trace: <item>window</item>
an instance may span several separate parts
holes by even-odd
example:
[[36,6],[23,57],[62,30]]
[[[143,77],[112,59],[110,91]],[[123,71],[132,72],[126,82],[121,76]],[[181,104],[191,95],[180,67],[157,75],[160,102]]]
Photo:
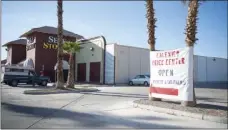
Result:
[[24,69],[18,69],[12,68],[8,70],[6,68],[6,71],[17,72],[24,72]]
[[138,75],[134,78],[137,79],[141,77]]
[[37,74],[33,71],[29,71],[29,76],[35,76]]
[[140,75],[140,78],[145,78],[145,76],[144,75]]
[[9,68],[5,68],[5,72],[10,72],[10,69]]

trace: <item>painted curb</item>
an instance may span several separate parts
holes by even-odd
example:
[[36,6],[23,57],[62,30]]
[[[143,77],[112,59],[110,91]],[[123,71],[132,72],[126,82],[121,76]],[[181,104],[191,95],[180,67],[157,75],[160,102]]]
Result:
[[177,116],[182,116],[192,118],[208,121],[215,122],[219,123],[228,124],[227,119],[226,117],[211,116],[209,115],[194,113],[184,111],[176,110],[165,108],[158,107],[150,105],[146,105],[137,103],[133,103],[133,107],[138,108],[149,110],[161,113],[164,113]]

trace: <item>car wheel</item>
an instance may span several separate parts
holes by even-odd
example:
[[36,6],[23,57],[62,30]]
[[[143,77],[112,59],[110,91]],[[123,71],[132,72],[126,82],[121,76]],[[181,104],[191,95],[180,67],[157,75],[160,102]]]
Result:
[[146,86],[148,86],[149,85],[147,81],[145,81],[144,84]]
[[129,85],[132,86],[133,84],[132,80],[131,82],[130,80]]
[[15,87],[18,85],[18,81],[17,80],[13,80],[11,83],[12,86]]
[[42,87],[43,86],[47,86],[47,80],[46,82],[45,80],[41,82]]

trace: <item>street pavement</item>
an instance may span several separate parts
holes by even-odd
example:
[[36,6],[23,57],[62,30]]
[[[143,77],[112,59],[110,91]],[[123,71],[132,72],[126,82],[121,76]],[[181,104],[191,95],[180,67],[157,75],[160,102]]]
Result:
[[[1,128],[5,129],[8,128],[12,129],[17,128],[17,129],[36,128],[152,128],[223,128],[227,128],[227,124],[223,124],[184,117],[181,117],[139,109],[132,106],[132,102],[137,99],[147,98],[148,88],[143,86],[137,87],[124,86],[112,87],[97,87],[101,90],[100,92],[84,93],[71,93],[61,94],[39,95],[27,95],[23,94],[23,90],[35,89],[31,87],[10,87],[2,84],[1,91]],[[214,89],[196,88],[196,95],[200,97],[198,102],[216,103],[220,105],[227,105],[227,94],[225,90]]]

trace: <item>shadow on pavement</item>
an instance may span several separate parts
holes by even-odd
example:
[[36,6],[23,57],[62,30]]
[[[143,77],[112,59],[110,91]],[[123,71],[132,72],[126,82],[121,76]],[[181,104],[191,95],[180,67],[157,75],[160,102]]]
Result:
[[[81,112],[71,111],[60,109],[49,108],[39,107],[35,107],[18,105],[6,103],[2,103],[2,107],[6,108],[5,109],[19,113],[27,114],[39,117],[54,118],[61,118],[71,120],[78,124],[73,126],[82,127],[89,127],[94,128],[98,127],[99,128],[103,127],[108,128],[113,125],[113,128],[123,127],[142,128],[174,128],[172,129],[179,128],[183,128],[181,127],[168,125],[164,125],[152,123],[148,123],[144,122],[131,120],[131,119],[150,120],[158,120],[163,121],[161,120],[166,120],[168,119],[151,116],[141,117],[133,116],[135,117],[124,118],[118,117],[114,115],[108,115],[107,113],[103,113],[106,115],[100,114],[83,113]],[[49,127],[53,128],[53,125]],[[1,118],[4,119],[4,117]],[[7,127],[10,128],[10,126]]]
[[205,83],[207,82],[204,82],[200,83],[194,83],[194,87],[197,88],[201,88],[216,89],[228,89],[228,83],[217,83],[209,82]]
[[221,110],[227,111],[228,109],[228,107],[226,106],[222,106],[210,104],[208,104],[200,103],[195,106],[198,108],[203,108],[208,109]]
[[197,97],[197,100],[203,100],[208,102],[219,103],[223,103],[227,104],[228,103],[227,99],[225,102],[225,99],[212,98],[204,97]]

